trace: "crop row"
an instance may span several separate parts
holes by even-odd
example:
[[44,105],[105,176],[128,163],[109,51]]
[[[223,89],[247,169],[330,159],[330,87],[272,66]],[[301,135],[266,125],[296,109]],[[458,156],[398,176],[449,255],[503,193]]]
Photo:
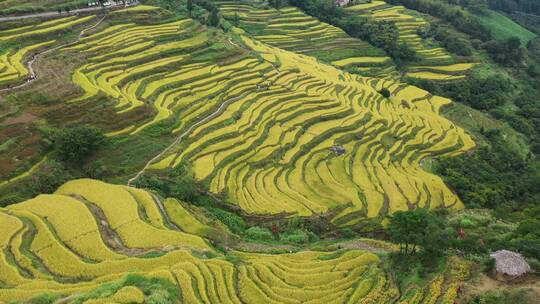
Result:
[[[178,152],[167,156],[152,166],[156,170],[186,162],[192,163],[196,178],[206,182],[214,193],[227,193],[230,200],[249,212],[259,214],[294,212],[303,215],[323,212],[351,203],[352,207],[346,209],[339,215],[341,224],[351,224],[365,217],[375,217],[416,206],[434,208],[443,206],[459,207],[461,203],[436,175],[425,172],[421,167],[421,161],[427,157],[463,152],[474,146],[473,142],[464,131],[439,115],[439,109],[450,100],[431,95],[420,89],[390,81],[361,78],[318,63],[314,59],[260,44],[246,38],[246,42],[252,41],[252,46],[266,56],[265,60],[273,65],[280,64],[280,68],[267,71],[251,81],[260,82],[259,86],[247,87],[245,93],[228,105],[221,115],[195,128],[176,148]],[[391,98],[385,98],[378,93],[384,86],[392,92]]]
[[[0,302],[25,301],[42,293],[82,296],[89,292],[85,303],[143,303],[148,295],[133,286],[118,288],[105,293],[92,291],[104,283],[117,281],[128,273],[169,280],[178,290],[182,303],[391,303],[397,300],[397,289],[379,265],[380,261],[376,255],[358,250],[335,252],[308,251],[286,254],[265,254],[230,251],[231,261],[215,252],[210,259],[181,248],[157,246],[165,252],[154,256],[133,256],[125,252],[119,253],[109,248],[110,240],[114,236],[101,226],[108,226],[114,230],[114,219],[100,215],[90,205],[95,203],[107,216],[111,207],[121,210],[128,219],[138,212],[138,220],[157,229],[156,239],[169,239],[169,232],[183,233],[167,229],[169,221],[180,227],[202,231],[209,230],[190,211],[174,200],[166,200],[165,211],[161,211],[154,195],[146,191],[87,179],[69,182],[54,194],[41,196],[0,210],[0,283]],[[442,276],[435,280],[423,290],[419,290],[419,297],[427,303],[441,298],[445,301],[455,298],[457,287],[464,274],[462,265],[452,260],[453,265],[444,276],[449,288],[442,289]],[[136,220],[122,225],[136,233],[145,230]],[[193,242],[185,241],[186,246],[196,246]],[[157,245],[151,241],[147,246]]]
[[237,23],[237,25],[260,41],[280,48],[298,53],[317,57],[327,62],[337,62],[356,58],[349,68],[358,67],[363,67],[361,74],[370,75],[387,75],[394,72],[391,60],[381,51],[358,39],[352,38],[340,29],[320,21],[293,7],[286,7],[279,10],[271,8],[263,9],[256,4],[240,4],[236,2],[222,1],[218,3],[220,10],[225,17]]
[[7,83],[11,83],[15,81],[20,80],[28,76],[29,72],[23,61],[31,52],[44,47],[49,46],[55,43],[55,40],[35,44],[21,48],[15,51],[7,51],[0,55],[0,84]]
[[87,22],[94,19],[96,16],[78,17],[73,16],[68,18],[56,19],[54,20],[21,27],[17,27],[12,29],[0,31],[0,42],[3,42],[11,40],[18,40],[22,38],[26,38],[34,36],[43,35],[52,33],[57,32],[61,30],[65,30],[70,28]]

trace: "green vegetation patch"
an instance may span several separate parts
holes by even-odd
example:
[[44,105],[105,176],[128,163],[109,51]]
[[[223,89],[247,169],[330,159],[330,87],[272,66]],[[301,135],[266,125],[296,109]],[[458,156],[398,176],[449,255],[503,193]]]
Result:
[[487,10],[484,14],[478,15],[480,22],[490,29],[495,39],[499,40],[503,40],[512,37],[518,37],[521,41],[523,45],[525,45],[536,37],[536,34],[526,29],[502,14],[491,10]]

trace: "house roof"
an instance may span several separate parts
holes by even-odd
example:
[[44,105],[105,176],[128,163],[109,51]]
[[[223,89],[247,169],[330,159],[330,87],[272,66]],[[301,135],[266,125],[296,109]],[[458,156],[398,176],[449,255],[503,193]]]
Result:
[[521,254],[507,250],[500,250],[491,254],[490,256],[495,259],[495,265],[497,272],[512,276],[520,276],[526,273],[532,271],[529,265],[526,261]]

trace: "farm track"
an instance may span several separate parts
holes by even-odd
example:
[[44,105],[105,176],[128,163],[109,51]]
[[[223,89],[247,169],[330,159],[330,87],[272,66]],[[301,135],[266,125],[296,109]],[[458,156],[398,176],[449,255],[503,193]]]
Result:
[[76,41],[71,42],[56,46],[50,49],[46,49],[46,50],[36,53],[26,65],[30,75],[25,83],[16,86],[0,89],[0,93],[3,92],[11,91],[26,87],[31,84],[38,79],[39,75],[36,72],[34,68],[34,63],[38,61],[39,58],[50,53],[60,49],[74,45],[80,42],[86,32],[95,28],[100,25],[107,16],[105,15],[96,23],[87,28],[82,29],[78,36]]
[[245,97],[250,93],[246,92],[238,96],[230,98],[223,102],[218,109],[214,112],[198,121],[190,126],[186,131],[181,134],[168,146],[158,154],[146,163],[142,170],[141,170],[132,178],[128,180],[127,185],[131,186],[133,182],[137,180],[153,163],[162,157],[174,147],[178,145],[182,140],[186,136],[190,134],[193,130],[195,128],[220,115],[227,106],[231,103],[240,100]]

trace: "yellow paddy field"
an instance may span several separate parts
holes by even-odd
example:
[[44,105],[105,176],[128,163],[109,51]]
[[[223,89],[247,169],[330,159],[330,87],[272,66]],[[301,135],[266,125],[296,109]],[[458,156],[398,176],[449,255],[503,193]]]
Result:
[[[82,54],[86,60],[72,72],[72,80],[84,93],[67,103],[81,103],[103,94],[115,102],[115,109],[119,114],[131,112],[142,106],[150,106],[155,110],[145,121],[120,130],[111,131],[108,136],[136,136],[149,128],[165,122],[174,124],[170,137],[184,137],[150,165],[149,170],[172,168],[184,163],[190,164],[196,178],[208,186],[211,192],[225,194],[229,202],[251,214],[264,215],[287,213],[305,216],[333,211],[335,225],[353,226],[366,219],[383,219],[390,213],[415,207],[460,209],[463,205],[439,177],[424,170],[421,165],[424,159],[462,153],[475,147],[471,137],[460,128],[439,114],[440,108],[452,102],[415,87],[389,79],[361,77],[334,67],[366,63],[387,64],[387,57],[350,57],[326,64],[311,56],[294,52],[261,38],[242,35],[234,41],[224,35],[209,31],[193,19],[184,19],[158,24],[117,23],[82,39],[79,43],[63,49],[66,54]],[[436,67],[423,67],[426,71],[410,72],[411,77],[450,80],[463,75],[439,74],[429,70]],[[285,8],[279,13],[292,15],[301,24],[314,21],[294,8]],[[6,60],[19,75],[25,73],[19,59],[15,60],[8,56]],[[442,68],[450,73],[460,72],[469,68],[468,64],[456,64]],[[284,17],[274,17],[268,26],[283,27]],[[384,87],[392,95],[387,99],[379,93]],[[255,11],[262,16],[274,14],[273,10]],[[16,53],[19,58],[30,50],[22,49]],[[248,6],[244,11],[253,13],[255,8]]]
[[397,6],[391,5],[383,1],[376,0],[369,3],[354,5],[347,7],[346,10],[349,14],[364,16],[368,16],[379,21],[389,21],[394,22],[399,31],[398,42],[409,45],[417,54],[421,61],[421,65],[410,67],[405,75],[408,77],[439,81],[449,81],[465,78],[470,71],[474,67],[474,63],[456,63],[454,59],[444,48],[430,45],[416,32],[429,24],[418,14],[407,10],[402,6]]
[[269,254],[231,251],[227,257],[214,249],[204,235],[185,231],[178,226],[171,226],[172,221],[204,229],[212,229],[204,219],[198,220],[189,208],[177,201],[163,206],[164,200],[147,191],[88,179],[70,181],[53,194],[40,196],[0,210],[0,245],[2,249],[0,253],[0,301],[7,303],[24,301],[45,295],[62,299],[71,303],[149,303],[155,290],[138,284],[132,277],[144,278],[153,282],[165,282],[170,286],[168,292],[176,297],[177,302],[188,303],[404,303],[410,298],[415,299],[414,303],[431,303],[432,299],[455,299],[455,286],[446,287],[441,285],[444,275],[457,284],[459,277],[449,275],[456,272],[451,269],[425,288],[400,296],[390,277],[380,266],[380,258],[375,254],[359,250],[346,250],[338,252],[306,251],[284,254]]

